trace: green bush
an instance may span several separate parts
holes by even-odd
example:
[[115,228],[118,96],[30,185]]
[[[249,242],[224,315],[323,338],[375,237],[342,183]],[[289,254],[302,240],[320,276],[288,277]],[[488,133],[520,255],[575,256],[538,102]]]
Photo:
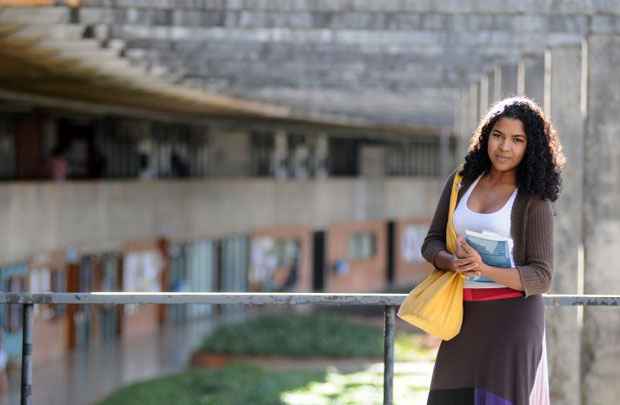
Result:
[[325,356],[330,357],[381,357],[383,353],[383,330],[379,327],[361,324],[342,317],[326,314],[310,314],[265,315],[239,323],[222,325],[205,339],[200,349],[205,352],[251,355],[273,355],[299,357]]

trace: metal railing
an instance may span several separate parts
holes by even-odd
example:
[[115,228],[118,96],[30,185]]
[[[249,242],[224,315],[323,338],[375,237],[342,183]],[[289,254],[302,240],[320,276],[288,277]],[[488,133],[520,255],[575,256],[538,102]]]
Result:
[[[75,304],[82,305],[115,304],[125,305],[130,304],[215,304],[221,305],[234,304],[269,305],[277,304],[300,305],[373,306],[383,306],[385,313],[384,346],[384,405],[393,405],[394,347],[396,310],[407,294],[335,294],[313,293],[146,293],[119,293],[95,292],[93,293],[0,293],[0,304],[11,304],[22,305],[23,324],[21,370],[21,405],[30,405],[32,400],[33,307],[38,304]],[[544,295],[545,304],[553,306],[620,306],[620,295]]]

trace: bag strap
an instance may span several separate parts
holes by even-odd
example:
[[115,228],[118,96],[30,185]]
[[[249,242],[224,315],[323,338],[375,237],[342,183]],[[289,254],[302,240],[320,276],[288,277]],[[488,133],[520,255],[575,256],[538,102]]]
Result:
[[457,245],[456,246],[457,240],[456,230],[454,224],[454,212],[456,208],[456,204],[459,190],[462,179],[462,177],[459,173],[462,168],[462,164],[455,173],[454,179],[452,184],[449,207],[447,224],[446,227],[446,247],[453,255],[456,251]]

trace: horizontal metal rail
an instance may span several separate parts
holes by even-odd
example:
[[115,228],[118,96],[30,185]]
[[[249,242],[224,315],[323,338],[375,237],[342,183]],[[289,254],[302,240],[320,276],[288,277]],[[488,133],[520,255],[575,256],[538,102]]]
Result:
[[[399,306],[405,298],[407,294],[351,294],[345,293],[339,294],[317,293],[237,293],[221,292],[199,293],[174,293],[168,292],[150,293],[128,292],[94,292],[90,293],[0,293],[0,303],[11,304],[251,304],[256,305],[279,304],[291,304],[298,305],[307,304],[349,306],[353,305],[384,306]],[[552,294],[544,296],[545,304],[555,306],[620,306],[620,295],[571,295]]]
[[[32,378],[33,306],[39,304],[72,304],[87,305],[110,304],[161,304],[165,305],[184,304],[237,304],[260,305],[285,304],[299,305],[372,306],[383,306],[385,313],[384,346],[384,404],[393,405],[394,346],[396,311],[405,298],[407,294],[336,294],[314,293],[238,293],[222,292],[200,293],[170,293],[166,292],[154,293],[122,292],[93,292],[90,293],[0,293],[0,304],[16,304],[22,306],[23,314],[21,405],[28,405],[32,403]],[[552,306],[620,306],[620,295],[544,295],[545,304]]]

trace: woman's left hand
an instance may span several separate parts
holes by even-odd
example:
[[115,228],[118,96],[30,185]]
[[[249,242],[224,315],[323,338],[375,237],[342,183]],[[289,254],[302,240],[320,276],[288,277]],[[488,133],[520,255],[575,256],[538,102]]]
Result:
[[456,271],[463,274],[467,276],[481,276],[485,265],[482,260],[478,252],[473,248],[463,239],[459,240],[459,245],[461,249],[465,254],[465,257],[460,258],[456,260]]

